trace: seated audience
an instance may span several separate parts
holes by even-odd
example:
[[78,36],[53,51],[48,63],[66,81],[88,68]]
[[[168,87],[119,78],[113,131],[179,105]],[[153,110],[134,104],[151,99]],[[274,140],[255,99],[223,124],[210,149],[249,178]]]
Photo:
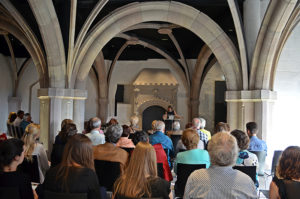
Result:
[[118,124],[118,123],[117,119],[113,118],[112,117],[108,123],[108,127],[112,125],[114,125]]
[[175,173],[177,173],[177,165],[178,163],[187,164],[205,164],[207,169],[210,165],[209,155],[206,150],[200,149],[197,148],[199,140],[199,136],[197,132],[195,130],[191,129],[186,129],[184,131],[181,139],[183,144],[184,144],[187,149],[187,151],[181,152],[178,153],[175,160],[175,164],[174,169]]
[[[237,130],[232,131],[231,134],[232,135],[236,138],[239,149],[239,152],[238,157],[236,163],[237,166],[256,166],[257,171],[258,173],[258,159],[256,155],[248,151],[247,149],[249,145],[249,139],[248,135],[244,132],[236,129]],[[257,172],[256,179],[256,185],[258,188],[258,174]]]
[[44,183],[39,185],[36,190],[39,197],[41,199],[45,198],[45,190],[58,193],[87,193],[87,199],[97,199],[101,198],[100,195],[99,185],[97,176],[95,172],[93,156],[92,144],[90,140],[85,135],[81,134],[76,134],[69,139],[65,147],[63,154],[62,162],[57,166],[53,168],[49,169],[45,177]]
[[211,134],[208,130],[204,129],[206,125],[206,120],[203,118],[199,118],[200,122],[200,131],[207,135],[209,141],[211,138]]
[[21,127],[24,132],[25,130],[25,129],[31,122],[32,124],[31,118],[32,120],[30,113],[26,113],[24,116],[24,118],[20,124],[20,128]]
[[171,194],[170,187],[170,183],[162,179],[157,176],[157,167],[155,150],[153,148],[149,143],[143,142],[139,142],[136,147],[132,154],[131,159],[128,166],[122,176],[115,182],[114,186],[113,199],[128,198],[160,198],[169,199],[169,195]]
[[125,125],[123,125],[122,128],[123,128],[123,132],[119,140],[116,145],[117,146],[123,148],[135,148],[135,146],[132,141],[132,140],[128,138],[130,134],[131,129],[130,128],[129,126]]
[[24,111],[20,110],[17,112],[17,118],[14,120],[13,125],[16,126],[20,126],[21,121],[22,122],[24,115]]
[[13,123],[17,117],[17,114],[14,112],[10,112],[9,116],[8,117],[7,124],[12,125],[13,125]]
[[106,143],[95,146],[94,146],[93,150],[94,154],[94,159],[114,162],[118,162],[120,163],[121,173],[125,168],[127,164],[129,154],[124,150],[120,148],[115,146],[122,134],[123,130],[121,126],[117,124],[108,127],[106,131],[105,136]]
[[172,130],[167,132],[167,134],[170,138],[171,135],[182,135],[182,132],[184,131],[180,130],[180,123],[177,121],[175,121],[172,125],[173,129],[172,127]]
[[258,129],[257,124],[254,122],[250,122],[246,124],[247,132],[247,133],[250,138],[250,142],[248,150],[251,151],[266,151],[267,153],[267,147],[266,142],[260,139],[256,136]]
[[188,122],[185,126],[185,129],[192,128],[193,125],[192,122]]
[[153,134],[155,131],[155,125],[157,121],[158,120],[153,120],[151,126],[153,128],[147,131],[149,135],[150,133],[150,135]]
[[89,120],[89,125],[91,130],[92,129],[89,133],[85,134],[92,142],[93,146],[99,145],[100,144],[104,144],[105,142],[105,137],[102,131],[100,133],[101,124],[101,120],[99,118],[95,117]]
[[24,156],[24,142],[18,139],[12,138],[13,139],[6,140],[2,142],[0,142],[0,187],[17,187],[19,191],[20,199],[33,199],[34,197],[33,192],[29,178],[25,175],[17,170],[18,165],[19,165],[23,162]]
[[26,127],[25,132],[22,139],[24,141],[25,145],[25,158],[30,161],[32,160],[32,156],[34,155],[38,156],[37,157],[39,169],[40,181],[42,183],[44,180],[44,176],[49,167],[47,155],[45,149],[44,150],[43,145],[37,142],[40,136],[40,125],[32,123]]
[[132,140],[134,144],[135,145],[139,144],[137,143],[141,141],[142,142],[149,142],[149,135],[144,131],[136,131],[133,135]]
[[234,137],[227,133],[218,133],[213,136],[208,145],[208,150],[211,164],[210,168],[206,169],[200,169],[193,172],[189,177],[185,188],[184,199],[199,198],[215,198],[238,199],[253,199],[257,197],[256,189],[252,180],[249,176],[239,171],[232,168],[236,161],[238,152],[238,148],[236,140]]
[[140,130],[138,124],[139,120],[138,116],[135,115],[131,117],[130,120],[130,133],[135,133],[135,132]]
[[221,132],[224,132],[229,133],[230,131],[230,127],[228,123],[220,122],[219,121],[215,127],[214,132],[214,134]]
[[201,131],[200,130],[201,123],[199,118],[194,118],[192,121],[192,129],[196,130],[199,135],[200,139],[200,140],[204,142],[204,143],[205,148],[208,142],[208,136],[204,133]]
[[77,129],[75,124],[73,123],[67,123],[67,124],[63,126],[62,130],[60,131],[58,135],[60,142],[58,143],[54,143],[53,146],[51,154],[51,167],[55,167],[57,165],[62,161],[62,157],[65,145],[69,139],[70,138],[77,133]]
[[154,134],[150,135],[150,144],[154,145],[159,143],[160,144],[161,144],[164,149],[168,151],[168,154],[167,154],[169,166],[172,168],[171,159],[173,156],[174,158],[174,149],[173,144],[170,138],[163,133],[165,129],[165,125],[164,122],[160,121],[157,121],[155,124],[155,130]]
[[[270,185],[270,189],[269,196],[270,199],[283,199],[288,198],[287,194],[286,185],[288,184],[299,190],[300,186],[300,147],[298,146],[290,146],[284,150],[279,161],[279,163],[276,169],[276,175]],[[295,193],[289,193],[289,195],[293,195],[294,197],[292,198],[300,198],[300,195],[295,195]]]
[[[71,123],[73,123],[73,120],[69,119],[64,119],[63,121],[62,119],[61,126],[61,132],[62,130],[66,124]],[[53,143],[58,144],[63,144],[61,140],[60,141],[60,137],[58,134],[55,138],[55,142]]]

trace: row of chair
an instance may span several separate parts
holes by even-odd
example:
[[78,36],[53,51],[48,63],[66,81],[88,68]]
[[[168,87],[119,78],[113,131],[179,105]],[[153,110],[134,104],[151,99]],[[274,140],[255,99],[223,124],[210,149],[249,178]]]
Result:
[[21,127],[12,125],[11,124],[7,124],[8,134],[10,136],[16,138],[21,139],[24,133],[23,129]]

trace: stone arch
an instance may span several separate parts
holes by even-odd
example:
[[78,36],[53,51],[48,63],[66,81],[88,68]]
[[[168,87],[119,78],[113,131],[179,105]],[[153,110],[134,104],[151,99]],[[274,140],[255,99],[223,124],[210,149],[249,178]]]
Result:
[[75,86],[77,80],[81,81],[86,78],[89,71],[96,57],[106,43],[119,33],[132,26],[143,22],[152,21],[163,21],[179,25],[191,31],[201,38],[209,47],[215,55],[225,74],[227,80],[227,86],[228,90],[240,90],[242,87],[242,74],[238,54],[232,42],[222,29],[211,19],[206,15],[193,7],[177,2],[172,1],[170,2],[151,2],[133,3],[125,6],[117,10],[96,25],[90,32],[81,48],[76,60],[73,70],[71,82],[71,86]]
[[280,39],[291,15],[297,3],[297,0],[287,0],[285,1],[271,1],[265,15],[257,40],[252,62],[251,68],[250,81],[250,89],[253,90],[257,89],[270,90],[271,88],[271,77],[272,71],[274,67],[274,60],[276,60],[276,56],[278,55],[277,51],[280,47]]

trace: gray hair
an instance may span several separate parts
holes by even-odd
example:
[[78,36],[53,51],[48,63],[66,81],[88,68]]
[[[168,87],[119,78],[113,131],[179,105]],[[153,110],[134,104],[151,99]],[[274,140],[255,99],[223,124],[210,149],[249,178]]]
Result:
[[24,116],[23,120],[27,121],[27,118],[28,120],[31,116],[31,114],[30,113],[26,113]]
[[105,133],[105,138],[106,142],[113,143],[117,143],[121,136],[123,132],[123,129],[121,125],[117,124],[113,125],[112,125],[108,127]]
[[176,120],[173,124],[173,130],[180,130],[180,123],[177,121]]
[[199,118],[200,122],[200,129],[204,129],[206,125],[206,120],[203,118]]
[[200,127],[200,125],[201,123],[199,118],[194,118],[192,121],[192,126],[197,129],[201,128]]
[[163,131],[165,128],[165,123],[162,121],[157,121],[155,124],[155,130],[158,131]]
[[95,117],[90,120],[90,125],[91,129],[99,128],[101,125],[101,120],[97,117]]
[[211,165],[224,166],[230,166],[235,165],[238,154],[238,148],[236,140],[233,136],[227,133],[223,133],[221,132],[219,133],[218,133],[213,136],[208,144],[208,150],[210,158],[211,164]]

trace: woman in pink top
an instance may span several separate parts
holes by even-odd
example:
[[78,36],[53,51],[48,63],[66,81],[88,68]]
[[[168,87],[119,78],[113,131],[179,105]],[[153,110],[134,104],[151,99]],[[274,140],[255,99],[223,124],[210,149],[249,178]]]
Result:
[[126,125],[121,126],[123,127],[123,132],[120,139],[119,140],[116,145],[117,146],[123,148],[135,148],[135,146],[131,139],[128,138],[130,134],[130,127]]

